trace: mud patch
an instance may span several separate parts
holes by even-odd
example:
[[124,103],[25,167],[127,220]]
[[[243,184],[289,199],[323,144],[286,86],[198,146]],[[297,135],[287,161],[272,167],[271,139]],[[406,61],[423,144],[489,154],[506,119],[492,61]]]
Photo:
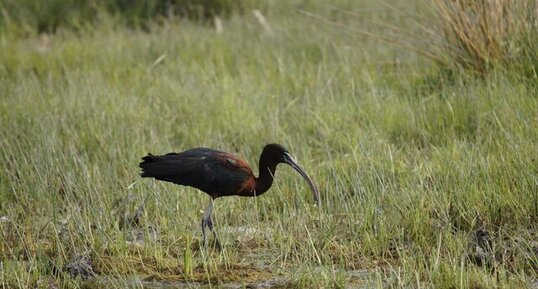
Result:
[[[269,271],[262,271],[252,268],[244,268],[239,266],[228,270],[223,270],[219,274],[219,278],[213,278],[205,279],[204,274],[195,274],[192,279],[188,280],[184,279],[176,279],[183,277],[175,276],[163,276],[129,277],[125,279],[117,279],[110,277],[96,277],[86,282],[83,287],[86,288],[106,288],[115,287],[136,288],[157,289],[180,288],[207,288],[240,289],[244,288],[255,289],[263,289],[294,288],[298,281],[288,276],[280,276]],[[367,270],[352,270],[348,271],[341,271],[349,278],[347,283],[344,288],[370,288],[370,272]]]
[[86,288],[105,288],[121,286],[128,288],[134,288],[157,289],[180,288],[209,288],[236,289],[240,289],[244,288],[255,289],[282,288],[288,288],[290,283],[286,278],[274,278],[257,282],[234,282],[215,284],[210,285],[206,282],[179,280],[181,281],[167,281],[149,280],[146,278],[142,278],[132,277],[122,280],[106,277],[99,277],[86,282],[83,287]]

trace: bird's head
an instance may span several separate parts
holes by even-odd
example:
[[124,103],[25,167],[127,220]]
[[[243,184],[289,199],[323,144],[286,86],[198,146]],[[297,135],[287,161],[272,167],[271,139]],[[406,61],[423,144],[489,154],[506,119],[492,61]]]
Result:
[[282,163],[286,164],[290,166],[295,170],[306,180],[310,187],[312,191],[315,203],[319,208],[320,204],[320,200],[319,193],[315,185],[311,179],[301,166],[297,162],[290,154],[288,150],[284,147],[282,145],[273,143],[274,144],[267,144],[263,150],[262,155],[269,159],[273,161],[277,164]]

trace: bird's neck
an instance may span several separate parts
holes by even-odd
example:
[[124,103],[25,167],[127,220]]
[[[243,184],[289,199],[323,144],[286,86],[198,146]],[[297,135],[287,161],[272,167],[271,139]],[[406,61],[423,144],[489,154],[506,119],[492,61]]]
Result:
[[256,181],[256,195],[258,196],[266,192],[272,185],[276,169],[277,163],[274,161],[266,157],[263,153],[260,158],[259,165],[259,175]]

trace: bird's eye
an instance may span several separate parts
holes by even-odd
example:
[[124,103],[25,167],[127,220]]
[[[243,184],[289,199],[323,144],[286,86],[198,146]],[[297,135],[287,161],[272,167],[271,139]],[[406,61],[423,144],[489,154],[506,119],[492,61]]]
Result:
[[238,162],[236,160],[228,158],[228,159],[225,160],[230,164],[234,166],[238,166]]

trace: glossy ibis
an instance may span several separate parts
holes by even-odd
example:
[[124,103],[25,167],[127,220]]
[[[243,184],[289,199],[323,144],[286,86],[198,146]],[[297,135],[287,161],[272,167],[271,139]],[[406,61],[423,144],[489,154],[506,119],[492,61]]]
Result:
[[[251,169],[246,162],[237,157],[227,153],[207,148],[195,148],[178,153],[170,153],[159,156],[148,154],[139,165],[142,169],[141,177],[152,177],[156,179],[196,188],[208,194],[211,199],[205,211],[201,223],[204,244],[207,248],[206,226],[213,233],[212,212],[213,200],[220,197],[238,195],[236,196],[254,197],[262,195],[271,187],[277,164],[284,163],[289,165],[305,178],[311,189],[318,208],[320,204],[319,194],[316,187],[310,178],[283,146],[278,144],[269,144],[264,147],[259,160],[259,176],[255,177]],[[220,247],[220,243],[216,240],[217,246]]]

